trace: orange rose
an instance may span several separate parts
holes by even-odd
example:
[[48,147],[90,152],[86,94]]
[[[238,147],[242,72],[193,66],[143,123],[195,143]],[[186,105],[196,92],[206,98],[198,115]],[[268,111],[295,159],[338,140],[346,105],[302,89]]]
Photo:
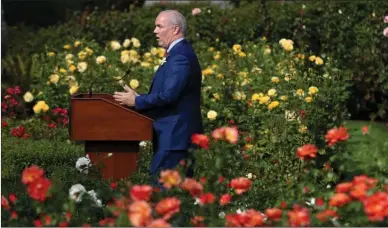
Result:
[[151,214],[152,210],[149,204],[145,201],[135,201],[135,202],[130,205],[129,204],[128,212],[128,216],[130,221],[133,226],[144,226],[148,223],[151,218]]
[[339,193],[346,193],[350,191],[353,186],[354,185],[350,182],[344,182],[346,183],[341,183],[336,186],[336,192]]
[[232,179],[230,184],[231,188],[234,188],[237,194],[241,194],[247,191],[248,191],[252,184],[252,181],[245,177],[242,177],[238,178]]
[[300,147],[297,150],[297,156],[302,160],[307,160],[313,158],[315,158],[318,151],[318,149],[315,145],[311,144],[307,144]]
[[171,227],[171,225],[164,220],[162,219],[157,219],[152,221],[146,226],[149,227]]
[[172,170],[163,170],[165,171],[161,171],[160,178],[160,182],[163,183],[164,187],[168,189],[172,187],[178,186],[181,182],[182,181],[180,175],[178,171]]
[[153,190],[151,186],[147,185],[136,185],[132,187],[130,191],[131,198],[135,201],[146,200],[144,201],[149,201],[150,197],[151,197],[152,191]]
[[282,215],[282,210],[278,208],[269,208],[265,210],[265,215],[270,219],[274,221],[279,221],[281,219]]
[[176,213],[178,213],[180,210],[180,206],[181,202],[178,198],[174,197],[168,197],[170,198],[166,198],[157,203],[155,209],[158,214],[163,215],[163,219],[167,220]]
[[186,178],[182,184],[181,186],[183,190],[189,191],[192,196],[197,197],[201,195],[203,190],[203,188],[202,184],[198,182],[194,179],[190,178]]
[[336,194],[332,196],[329,202],[329,205],[332,206],[336,207],[340,207],[352,201],[351,200],[351,199],[347,194],[343,193],[336,193]]
[[25,184],[29,184],[39,179],[43,176],[44,172],[41,168],[35,165],[31,165],[30,167],[24,169],[22,173],[22,183]]

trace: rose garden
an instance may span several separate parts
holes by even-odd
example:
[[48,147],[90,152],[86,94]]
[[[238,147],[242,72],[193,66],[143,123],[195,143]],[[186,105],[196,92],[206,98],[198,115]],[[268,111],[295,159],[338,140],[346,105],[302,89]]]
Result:
[[[192,226],[388,226],[388,128],[387,124],[388,96],[388,5],[385,1],[351,3],[331,3],[262,1],[241,3],[236,7],[223,9],[205,2],[173,5],[130,7],[124,10],[96,8],[93,12],[75,12],[67,21],[35,30],[25,25],[10,26],[6,55],[2,57],[1,178],[2,182],[1,221],[3,226],[147,226],[153,227]],[[159,179],[166,191],[149,186],[149,165],[152,153],[152,144],[148,141],[141,141],[136,173],[120,181],[105,180],[101,179],[100,164],[115,155],[111,153],[94,164],[85,153],[83,143],[69,140],[69,100],[72,95],[87,92],[93,82],[93,91],[112,94],[126,84],[139,93],[147,93],[154,73],[163,61],[164,49],[157,47],[152,33],[157,12],[167,8],[177,9],[186,17],[188,28],[188,39],[194,47],[202,68],[202,113],[206,134],[192,135],[192,142],[200,147],[190,152],[196,158],[194,178],[187,178],[182,174],[189,164],[182,162],[177,169],[163,171]],[[129,77],[122,77],[130,69]]]

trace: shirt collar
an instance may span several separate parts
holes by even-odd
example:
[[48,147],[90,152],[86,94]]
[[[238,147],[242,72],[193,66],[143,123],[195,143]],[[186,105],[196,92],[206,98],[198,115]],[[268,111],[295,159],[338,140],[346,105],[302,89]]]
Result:
[[173,47],[174,46],[179,42],[185,39],[183,36],[182,38],[180,38],[174,41],[170,44],[168,50],[167,48],[167,53],[169,53],[169,52]]

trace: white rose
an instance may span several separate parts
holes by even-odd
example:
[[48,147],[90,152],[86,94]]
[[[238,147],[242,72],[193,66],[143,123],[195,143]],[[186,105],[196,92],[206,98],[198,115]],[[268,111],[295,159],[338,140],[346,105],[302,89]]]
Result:
[[77,185],[74,185],[70,188],[69,193],[70,198],[76,201],[76,202],[80,202],[82,201],[82,197],[85,192],[86,194],[86,190],[84,186],[80,184],[75,184]]
[[33,101],[34,99],[34,98],[31,92],[26,92],[23,97],[26,103],[27,102],[28,103]]
[[87,155],[86,157],[82,157],[77,160],[76,165],[77,171],[78,169],[81,173],[88,174],[88,169],[91,165],[91,161]]
[[78,62],[77,68],[79,72],[83,73],[88,67],[88,63],[86,62],[80,62],[79,64]]
[[96,63],[98,64],[102,64],[106,62],[106,57],[104,56],[98,56],[96,59]]
[[101,207],[102,207],[102,203],[100,199],[97,198],[97,193],[93,190],[87,192],[93,200],[95,204],[94,205],[94,206]]
[[112,49],[115,50],[119,50],[121,48],[121,44],[117,41],[111,41],[110,44]]

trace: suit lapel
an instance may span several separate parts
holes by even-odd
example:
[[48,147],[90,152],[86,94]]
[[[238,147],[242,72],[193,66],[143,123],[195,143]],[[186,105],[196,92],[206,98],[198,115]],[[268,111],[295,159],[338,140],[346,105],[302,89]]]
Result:
[[166,61],[163,65],[159,66],[158,70],[156,71],[155,75],[152,80],[150,88],[148,92],[149,93],[151,92],[155,82],[156,78],[161,72],[161,68],[166,64],[167,64],[167,59],[171,56],[172,56],[176,53],[178,49],[183,47],[186,43],[187,45],[187,40],[185,39],[179,42],[175,45],[173,46],[169,52],[168,57],[167,55]]
[[151,85],[149,89],[148,94],[151,92],[156,79],[161,72],[161,70],[165,63],[164,64],[158,67],[157,71],[156,71],[151,83]]

